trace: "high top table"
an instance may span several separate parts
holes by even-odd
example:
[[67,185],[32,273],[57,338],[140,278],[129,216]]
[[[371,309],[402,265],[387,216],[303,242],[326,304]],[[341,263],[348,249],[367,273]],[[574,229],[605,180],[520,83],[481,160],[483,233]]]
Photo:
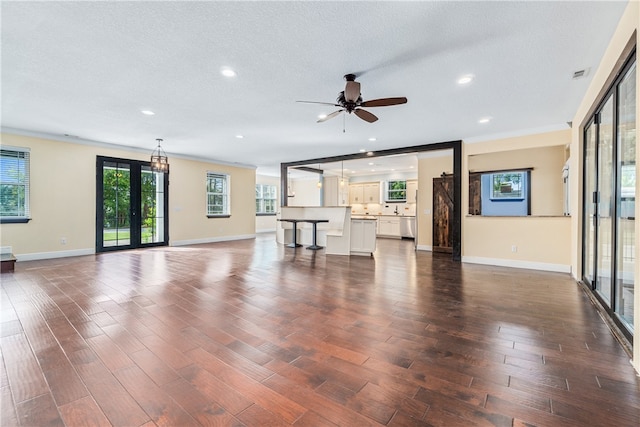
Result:
[[318,250],[324,247],[317,245],[317,223],[327,223],[330,221],[327,219],[278,219],[278,221],[290,222],[293,223],[293,239],[292,243],[285,245],[288,247],[295,248],[303,245],[297,243],[297,222],[305,222],[313,224],[313,240],[312,245],[307,247],[307,249],[314,250]]
[[297,223],[302,221],[304,220],[296,219],[278,219],[278,221],[290,222],[293,223],[293,236],[292,243],[285,245],[288,247],[295,248],[303,245],[297,243]]
[[324,248],[321,246],[317,245],[317,224],[320,223],[326,223],[330,221],[326,219],[322,220],[313,220],[309,219],[311,220],[304,220],[304,222],[312,223],[313,227],[313,240],[312,245],[307,247],[306,249],[314,250],[318,250]]

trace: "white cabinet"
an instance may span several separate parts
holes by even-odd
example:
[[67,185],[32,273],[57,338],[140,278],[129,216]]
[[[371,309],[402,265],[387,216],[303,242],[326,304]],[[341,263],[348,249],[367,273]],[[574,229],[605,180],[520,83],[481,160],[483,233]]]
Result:
[[350,251],[352,255],[370,255],[375,251],[376,245],[376,220],[366,219],[351,219],[351,234]]
[[349,186],[349,196],[350,204],[360,204],[364,203],[364,184],[353,184]]
[[364,183],[364,199],[365,203],[369,203],[380,204],[380,183]]
[[401,237],[400,226],[400,217],[387,217],[381,216],[378,221],[378,236]]
[[349,198],[351,204],[380,204],[380,183],[376,182],[374,183],[367,183],[353,184],[349,186]]
[[415,180],[413,181],[407,181],[406,188],[406,202],[409,203],[416,203],[416,196],[418,188],[418,184]]
[[339,179],[339,197],[338,204],[341,206],[346,206],[350,205],[349,185],[346,179],[343,181],[341,183]]
[[[345,179],[345,181],[341,183],[341,177],[335,176],[328,176],[323,179],[323,206],[345,206],[349,205],[349,186]],[[361,200],[364,199],[362,195]]]
[[328,176],[323,178],[323,206],[339,206],[339,178],[334,176]]

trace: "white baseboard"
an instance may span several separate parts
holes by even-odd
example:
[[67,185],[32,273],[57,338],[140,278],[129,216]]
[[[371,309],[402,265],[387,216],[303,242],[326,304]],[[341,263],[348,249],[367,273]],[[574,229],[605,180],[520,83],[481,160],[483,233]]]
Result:
[[197,239],[183,240],[171,241],[169,246],[182,246],[199,244],[214,243],[220,242],[238,240],[253,239],[257,238],[255,234],[249,234],[245,235],[226,236],[220,237],[213,237]]
[[569,265],[536,262],[516,260],[501,259],[469,256],[462,256],[462,262],[469,263],[488,265],[536,270],[565,273],[571,273],[571,266]]
[[416,248],[417,250],[424,251],[432,251],[432,246],[430,245],[417,245]]
[[62,251],[46,252],[37,253],[19,254],[15,255],[18,262],[23,261],[29,261],[49,259],[71,257],[78,256],[95,255],[95,248],[86,249],[82,249]]
[[263,233],[269,233],[276,232],[276,228],[272,228],[268,229],[258,229],[256,230],[256,234]]

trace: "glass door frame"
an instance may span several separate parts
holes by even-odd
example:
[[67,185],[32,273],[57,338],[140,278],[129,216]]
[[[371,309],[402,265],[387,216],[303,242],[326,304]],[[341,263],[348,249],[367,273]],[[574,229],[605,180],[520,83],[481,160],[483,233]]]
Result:
[[[102,156],[97,156],[96,165],[96,253],[121,250],[162,246],[167,246],[169,242],[169,205],[168,201],[169,176],[168,172],[164,173],[163,186],[163,225],[164,239],[158,242],[142,243],[141,229],[143,220],[141,211],[142,189],[142,167],[149,167],[151,162]],[[128,245],[104,246],[103,226],[104,222],[104,192],[103,188],[104,182],[103,168],[106,162],[125,164],[129,165],[130,177],[129,191],[130,195],[129,221],[130,227],[130,241]]]
[[[620,179],[618,168],[619,155],[618,150],[619,141],[618,128],[618,88],[621,82],[636,61],[636,49],[634,48],[625,61],[607,91],[603,93],[591,117],[581,130],[582,146],[582,181],[583,185],[582,194],[582,243],[581,252],[582,262],[581,281],[590,289],[591,293],[598,301],[608,315],[628,339],[633,343],[633,335],[626,324],[618,317],[616,304],[618,300],[616,292],[618,247],[618,208],[617,204]],[[611,230],[612,236],[611,243],[611,276],[610,302],[605,301],[597,291],[599,250],[598,233],[600,225],[599,217],[600,205],[600,174],[608,172],[612,173],[613,190],[611,210]],[[601,171],[599,158],[600,152],[600,114],[610,98],[614,104],[613,118],[613,158],[611,171]],[[587,131],[590,126],[595,134],[594,160],[595,164],[595,194],[587,194],[586,184],[588,171],[586,162],[587,152]],[[596,217],[594,223],[594,238],[589,241],[586,236],[587,222],[591,220],[588,214],[588,207],[589,203],[595,203],[594,210]],[[588,243],[592,243],[590,254],[593,258],[593,272],[586,272],[588,264],[585,247]],[[594,281],[588,279],[588,273],[592,275]]]

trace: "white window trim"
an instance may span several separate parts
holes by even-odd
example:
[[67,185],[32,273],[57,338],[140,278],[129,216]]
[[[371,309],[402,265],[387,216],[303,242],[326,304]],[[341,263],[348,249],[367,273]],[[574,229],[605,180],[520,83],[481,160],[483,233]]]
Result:
[[25,187],[25,202],[24,207],[25,213],[24,215],[8,216],[0,216],[0,222],[5,223],[23,223],[31,220],[30,203],[30,177],[31,161],[30,148],[24,147],[18,147],[5,145],[1,145],[0,148],[3,151],[15,152],[24,154],[25,164],[25,176],[22,183]]
[[[256,210],[256,215],[276,215],[277,205],[277,186],[272,184],[256,184],[256,187],[260,186],[260,197],[255,199],[263,201],[268,200],[273,200],[274,204],[274,212],[268,212],[264,211],[264,203],[261,203],[263,210],[261,211]],[[273,188],[274,198],[264,198],[264,187],[272,187]]]
[[205,210],[207,217],[212,218],[229,217],[231,214],[231,197],[230,193],[231,185],[231,176],[230,174],[212,171],[207,171],[206,180],[206,186],[207,188],[210,179],[214,177],[224,177],[226,184],[225,189],[226,191],[222,194],[225,198],[226,204],[225,202],[226,210],[222,213],[209,213],[209,204],[208,200],[210,194],[219,194],[217,193],[209,193],[208,189],[206,192],[205,206]]

